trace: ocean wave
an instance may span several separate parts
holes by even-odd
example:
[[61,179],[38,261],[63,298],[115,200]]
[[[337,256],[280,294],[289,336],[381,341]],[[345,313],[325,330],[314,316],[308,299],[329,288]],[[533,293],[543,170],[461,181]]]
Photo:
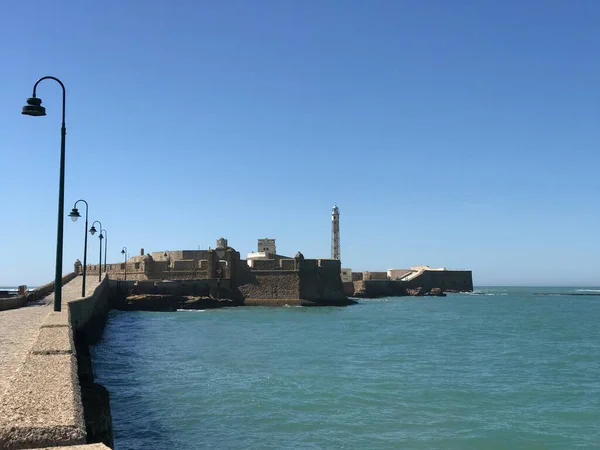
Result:
[[574,291],[579,292],[596,292],[600,293],[600,289],[577,289]]
[[592,297],[596,297],[600,296],[600,290],[593,290],[586,292],[535,292],[530,295],[537,296],[577,296],[584,297],[582,296]]
[[509,294],[505,292],[503,293],[498,293],[480,292],[471,292],[469,293],[465,293],[468,295],[487,296],[506,296]]
[[180,312],[204,312],[207,310],[200,310],[202,309],[197,310],[193,309],[178,309],[175,311]]

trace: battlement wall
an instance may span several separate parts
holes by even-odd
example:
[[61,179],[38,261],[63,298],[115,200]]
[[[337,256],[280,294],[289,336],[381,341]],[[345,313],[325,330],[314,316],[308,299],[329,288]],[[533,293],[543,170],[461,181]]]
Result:
[[446,270],[442,271],[436,270],[425,270],[422,274],[410,280],[403,283],[403,286],[408,289],[422,287],[426,289],[439,288],[446,292],[469,292],[473,291],[472,271],[466,270]]
[[[396,280],[362,279],[352,283],[355,297],[374,298],[392,296],[402,296],[408,294],[407,290],[421,288],[426,292],[436,289],[440,289],[444,292],[469,292],[473,291],[472,271],[436,270],[427,270],[418,276],[408,281]],[[347,286],[348,293],[350,286]]]

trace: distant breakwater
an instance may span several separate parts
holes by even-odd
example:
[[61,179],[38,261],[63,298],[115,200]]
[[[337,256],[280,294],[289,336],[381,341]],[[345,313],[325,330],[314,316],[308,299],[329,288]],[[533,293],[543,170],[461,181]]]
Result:
[[545,292],[533,293],[530,295],[537,296],[585,296],[600,297],[600,291],[598,292],[581,292],[569,293],[549,292]]

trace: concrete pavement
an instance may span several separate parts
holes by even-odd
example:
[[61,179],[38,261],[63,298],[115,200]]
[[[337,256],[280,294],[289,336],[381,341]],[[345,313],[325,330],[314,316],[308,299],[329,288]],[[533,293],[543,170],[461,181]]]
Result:
[[[0,400],[25,361],[40,332],[41,326],[48,315],[53,309],[54,293],[42,299],[34,302],[22,308],[4,311],[0,311]],[[82,277],[78,276],[62,287],[62,312],[67,310],[67,302],[81,298]],[[86,296],[91,295],[99,284],[97,277],[88,277],[86,283]]]

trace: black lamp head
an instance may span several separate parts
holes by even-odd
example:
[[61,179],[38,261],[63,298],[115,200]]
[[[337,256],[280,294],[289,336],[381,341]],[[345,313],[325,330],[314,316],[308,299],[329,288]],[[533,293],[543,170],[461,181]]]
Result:
[[104,237],[101,231],[100,233],[99,238],[101,241]]
[[42,100],[36,97],[32,97],[27,99],[27,105],[22,108],[22,114],[32,116],[45,116],[46,112],[45,107],[41,106]]
[[121,251],[121,254],[125,254],[125,250],[123,248]]
[[95,227],[94,228],[93,224],[89,231],[91,235],[94,235],[96,232],[97,231]]
[[80,213],[79,213],[77,208],[73,208],[71,212],[67,215],[72,219],[73,222],[77,221],[78,218],[81,217]]

